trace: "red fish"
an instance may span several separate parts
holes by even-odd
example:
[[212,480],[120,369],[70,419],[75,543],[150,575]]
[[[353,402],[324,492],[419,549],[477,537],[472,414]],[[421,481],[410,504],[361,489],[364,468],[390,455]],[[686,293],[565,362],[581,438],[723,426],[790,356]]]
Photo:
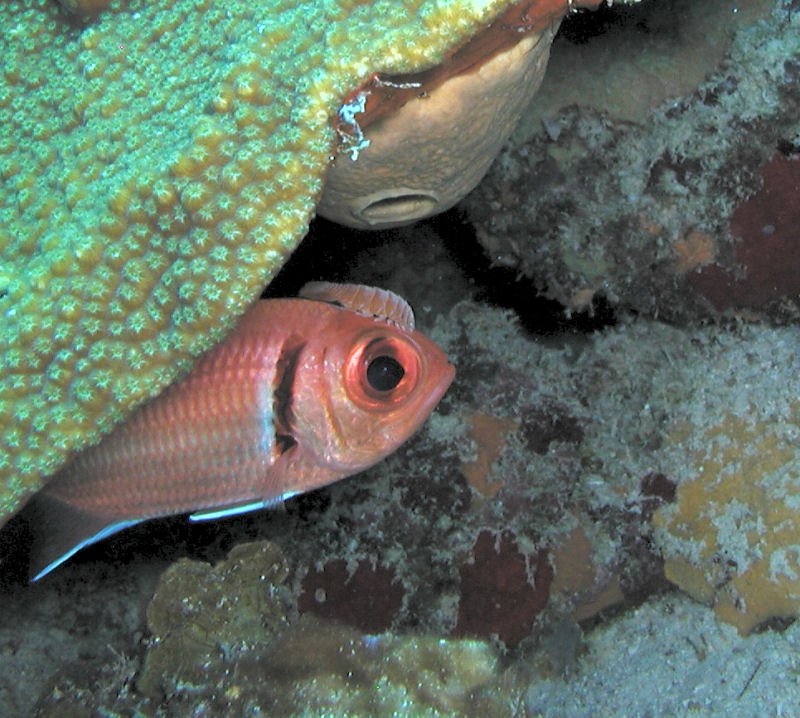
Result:
[[97,445],[77,455],[31,501],[31,511],[42,539],[34,543],[31,562],[36,581],[82,548],[134,524],[155,517],[193,511],[193,520],[211,519],[265,507],[364,470],[394,451],[422,425],[450,384],[455,373],[441,349],[414,329],[412,309],[398,296],[383,290],[360,286],[313,283],[305,287],[298,298],[258,301],[223,342],[202,356],[188,375],[139,409]]

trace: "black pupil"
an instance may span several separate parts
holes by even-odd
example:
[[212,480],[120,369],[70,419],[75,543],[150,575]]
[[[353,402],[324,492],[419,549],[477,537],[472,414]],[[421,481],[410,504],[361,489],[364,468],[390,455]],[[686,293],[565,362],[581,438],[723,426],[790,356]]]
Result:
[[389,391],[395,388],[400,382],[404,376],[405,372],[401,364],[395,358],[388,356],[378,356],[369,363],[366,373],[367,380],[372,389],[379,391]]

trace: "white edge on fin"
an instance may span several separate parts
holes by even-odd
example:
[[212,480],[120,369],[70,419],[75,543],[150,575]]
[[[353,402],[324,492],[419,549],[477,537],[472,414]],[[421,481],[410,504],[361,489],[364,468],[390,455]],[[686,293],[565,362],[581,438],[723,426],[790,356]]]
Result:
[[[81,541],[40,570],[30,581],[36,582],[86,547],[137,524],[148,520],[153,517],[129,520],[117,522],[106,526],[95,534]],[[244,504],[194,513],[189,516],[190,521],[200,521],[211,520],[239,514],[273,506],[303,492],[289,492],[272,500],[261,500]]]
[[127,528],[147,520],[148,519],[136,519],[132,520],[123,521],[106,526],[99,532],[75,545],[68,551],[50,563],[37,573],[31,580],[31,582],[36,582],[66,561],[78,552],[85,548]]
[[298,297],[338,304],[344,308],[366,317],[392,324],[407,332],[414,332],[415,322],[412,308],[403,298],[391,291],[365,285],[324,282],[309,282],[300,290]]
[[276,498],[268,500],[260,500],[248,503],[208,510],[199,511],[194,513],[189,516],[189,520],[193,522],[212,520],[241,514],[265,508],[269,508],[297,495],[302,492],[290,492]]

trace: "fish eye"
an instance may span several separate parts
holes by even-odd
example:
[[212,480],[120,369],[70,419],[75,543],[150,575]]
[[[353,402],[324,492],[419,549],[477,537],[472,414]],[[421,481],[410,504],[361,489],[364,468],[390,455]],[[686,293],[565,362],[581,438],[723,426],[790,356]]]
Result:
[[418,386],[423,373],[423,360],[419,348],[411,338],[400,334],[382,334],[371,334],[356,342],[345,363],[345,384],[349,397],[362,408],[371,411],[389,411],[405,403]]
[[395,389],[405,375],[405,370],[398,360],[391,356],[385,355],[381,355],[371,360],[367,366],[366,377],[369,384],[374,390],[382,392],[390,391]]

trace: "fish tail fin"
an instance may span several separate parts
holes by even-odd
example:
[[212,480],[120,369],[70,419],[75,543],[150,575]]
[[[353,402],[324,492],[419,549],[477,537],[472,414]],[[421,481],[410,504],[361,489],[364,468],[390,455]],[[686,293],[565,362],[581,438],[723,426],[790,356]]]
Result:
[[141,520],[120,520],[90,513],[50,495],[45,490],[38,493],[29,502],[26,510],[33,537],[30,553],[30,581],[35,582],[53,570],[80,550],[140,521]]

